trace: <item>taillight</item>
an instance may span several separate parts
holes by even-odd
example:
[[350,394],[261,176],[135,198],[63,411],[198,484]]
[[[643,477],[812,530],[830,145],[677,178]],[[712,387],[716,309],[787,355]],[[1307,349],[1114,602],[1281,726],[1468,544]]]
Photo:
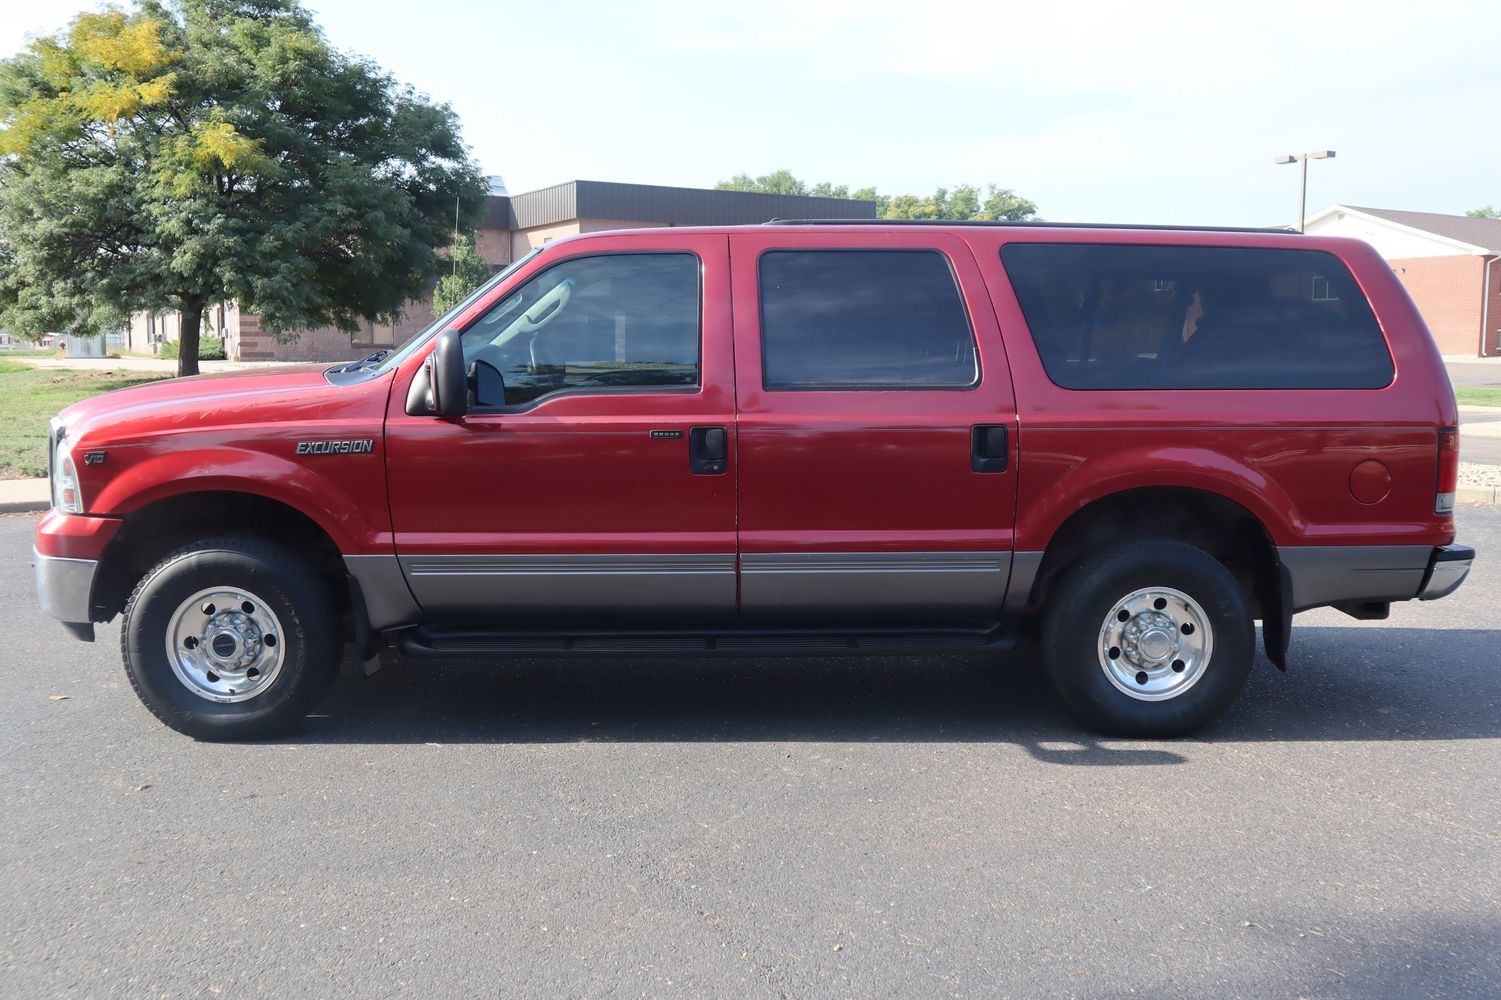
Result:
[[1434,510],[1436,514],[1453,514],[1458,481],[1459,463],[1459,432],[1457,428],[1444,428],[1439,430],[1437,448],[1438,472]]

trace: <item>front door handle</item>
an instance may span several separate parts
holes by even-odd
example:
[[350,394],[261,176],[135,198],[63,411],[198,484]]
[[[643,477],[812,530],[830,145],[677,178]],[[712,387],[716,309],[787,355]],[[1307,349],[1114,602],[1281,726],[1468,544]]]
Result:
[[723,475],[727,467],[727,431],[723,426],[692,427],[689,432],[690,468],[693,475]]
[[1006,471],[1009,457],[1008,432],[1005,425],[974,425],[971,429],[971,470],[978,473],[997,473]]

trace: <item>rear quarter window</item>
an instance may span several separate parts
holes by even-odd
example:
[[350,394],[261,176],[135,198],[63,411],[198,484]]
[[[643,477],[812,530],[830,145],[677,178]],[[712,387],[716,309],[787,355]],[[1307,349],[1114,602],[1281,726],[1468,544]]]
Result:
[[1067,389],[1376,389],[1390,384],[1395,371],[1385,338],[1365,296],[1344,263],[1328,252],[1290,249],[1060,244],[1007,244],[1000,253],[1047,374],[1054,383]]

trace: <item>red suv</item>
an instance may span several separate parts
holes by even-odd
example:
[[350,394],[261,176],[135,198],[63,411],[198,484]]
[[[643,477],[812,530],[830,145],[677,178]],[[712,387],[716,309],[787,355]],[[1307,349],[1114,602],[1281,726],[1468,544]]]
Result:
[[1457,407],[1431,336],[1389,266],[1365,243],[1264,231],[1047,226],[786,223],[752,227],[609,232],[559,240],[522,258],[403,348],[354,363],[169,381],[112,393],[68,407],[51,429],[53,510],[38,523],[35,566],[42,607],[81,638],[123,611],[122,652],[133,687],[162,722],[200,739],[262,737],[299,722],[325,689],[348,642],[366,659],[390,641],[410,656],[990,652],[1035,636],[1060,697],[1090,726],[1127,735],[1182,734],[1215,718],[1241,690],[1252,663],[1257,618],[1268,658],[1284,666],[1293,613],[1329,604],[1361,619],[1384,618],[1392,601],[1443,597],[1462,583],[1474,552],[1453,542]]

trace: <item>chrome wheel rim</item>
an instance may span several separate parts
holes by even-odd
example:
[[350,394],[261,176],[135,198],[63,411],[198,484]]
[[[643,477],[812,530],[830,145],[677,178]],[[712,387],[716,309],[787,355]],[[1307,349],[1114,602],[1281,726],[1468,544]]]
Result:
[[175,676],[191,693],[216,703],[239,703],[257,697],[274,683],[284,663],[283,631],[276,616],[261,598],[238,587],[206,588],[183,601],[170,618],[166,636],[166,651]]
[[1100,628],[1098,654],[1102,670],[1115,688],[1133,699],[1152,702],[1169,700],[1186,692],[1203,676],[1212,655],[1213,633],[1207,614],[1193,598],[1172,588],[1151,587],[1132,591],[1113,606]]

